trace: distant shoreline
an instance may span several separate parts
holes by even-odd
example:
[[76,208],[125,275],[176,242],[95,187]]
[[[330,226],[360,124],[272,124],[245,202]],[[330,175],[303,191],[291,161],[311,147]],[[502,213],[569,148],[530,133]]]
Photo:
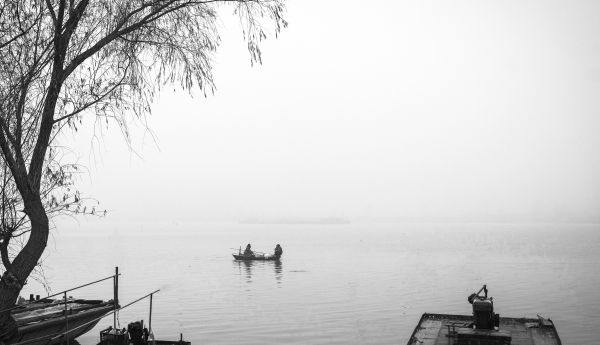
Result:
[[242,224],[265,224],[288,225],[295,225],[299,224],[303,225],[312,224],[318,225],[319,224],[350,224],[351,222],[348,218],[334,217],[327,217],[325,218],[286,218],[270,219],[254,218],[241,220],[239,223]]

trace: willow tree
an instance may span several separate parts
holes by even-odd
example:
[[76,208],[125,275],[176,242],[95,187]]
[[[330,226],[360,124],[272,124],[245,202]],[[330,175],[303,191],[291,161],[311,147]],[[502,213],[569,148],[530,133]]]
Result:
[[[67,185],[59,167],[51,164],[51,148],[62,131],[75,131],[85,123],[81,119],[89,115],[99,121],[115,121],[127,138],[127,124],[149,115],[151,101],[162,85],[176,84],[185,89],[213,90],[214,86],[211,71],[211,57],[220,42],[217,27],[218,15],[228,11],[239,18],[252,62],[261,62],[259,43],[270,33],[277,34],[285,24],[283,0],[4,0],[0,5],[0,145],[8,205],[16,205],[5,215],[17,223],[4,223],[12,227],[1,230],[0,249],[4,271],[0,283],[0,311],[14,304],[23,286],[41,258],[47,244],[53,207],[60,209],[77,203],[77,196],[64,191],[58,197],[43,187],[54,182],[53,192]],[[7,339],[14,330],[14,323],[8,312],[0,312],[0,340]],[[24,233],[28,235],[21,248],[10,255],[6,251],[12,237]],[[24,232],[15,232],[13,224],[24,227]]]

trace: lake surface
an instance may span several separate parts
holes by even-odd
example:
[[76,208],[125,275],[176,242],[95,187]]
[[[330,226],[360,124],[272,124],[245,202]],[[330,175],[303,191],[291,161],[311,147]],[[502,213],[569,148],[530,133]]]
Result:
[[[154,298],[152,325],[158,339],[178,339],[180,333],[194,344],[406,344],[422,313],[431,312],[469,315],[472,311],[466,297],[486,283],[495,303],[495,311],[502,316],[534,317],[538,314],[553,319],[564,344],[598,343],[600,322],[600,225],[546,224],[383,224],[353,223],[340,225],[254,225],[232,224],[162,225],[140,227],[110,226],[92,230],[83,225],[77,231],[67,230],[56,231],[45,261],[45,274],[54,292],[111,275],[117,265],[120,271],[120,300],[123,305],[156,289],[162,289]],[[230,250],[248,243],[256,250],[270,251],[280,242],[284,251],[281,262],[235,262]],[[119,316],[121,328],[138,319],[148,320],[148,301],[143,301],[122,311]],[[112,299],[112,285],[109,281],[71,293],[76,297]],[[113,324],[112,317],[106,317],[96,329],[79,338],[82,345],[97,344],[99,330]],[[39,285],[31,282],[22,293],[46,294]]]

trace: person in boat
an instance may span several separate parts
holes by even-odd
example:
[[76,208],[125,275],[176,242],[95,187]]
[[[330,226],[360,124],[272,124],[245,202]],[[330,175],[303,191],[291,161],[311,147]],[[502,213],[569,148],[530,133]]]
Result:
[[281,256],[283,252],[282,247],[281,248],[280,244],[277,244],[274,250],[274,257],[277,259],[279,259]]
[[249,257],[253,257],[255,256],[253,251],[251,250],[251,246],[249,243],[246,247],[246,248],[244,252],[244,256]]

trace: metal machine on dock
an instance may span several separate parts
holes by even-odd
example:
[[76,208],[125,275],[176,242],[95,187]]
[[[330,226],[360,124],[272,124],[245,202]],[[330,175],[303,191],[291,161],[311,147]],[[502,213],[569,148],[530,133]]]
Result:
[[472,316],[465,315],[433,314],[427,313],[423,314],[410,339],[408,345],[500,345],[562,345],[554,324],[550,319],[543,318],[538,315],[538,319],[528,318],[519,318],[501,317],[494,312],[494,302],[492,297],[488,297],[487,285],[484,285],[478,292],[470,295],[467,300],[472,304]]

